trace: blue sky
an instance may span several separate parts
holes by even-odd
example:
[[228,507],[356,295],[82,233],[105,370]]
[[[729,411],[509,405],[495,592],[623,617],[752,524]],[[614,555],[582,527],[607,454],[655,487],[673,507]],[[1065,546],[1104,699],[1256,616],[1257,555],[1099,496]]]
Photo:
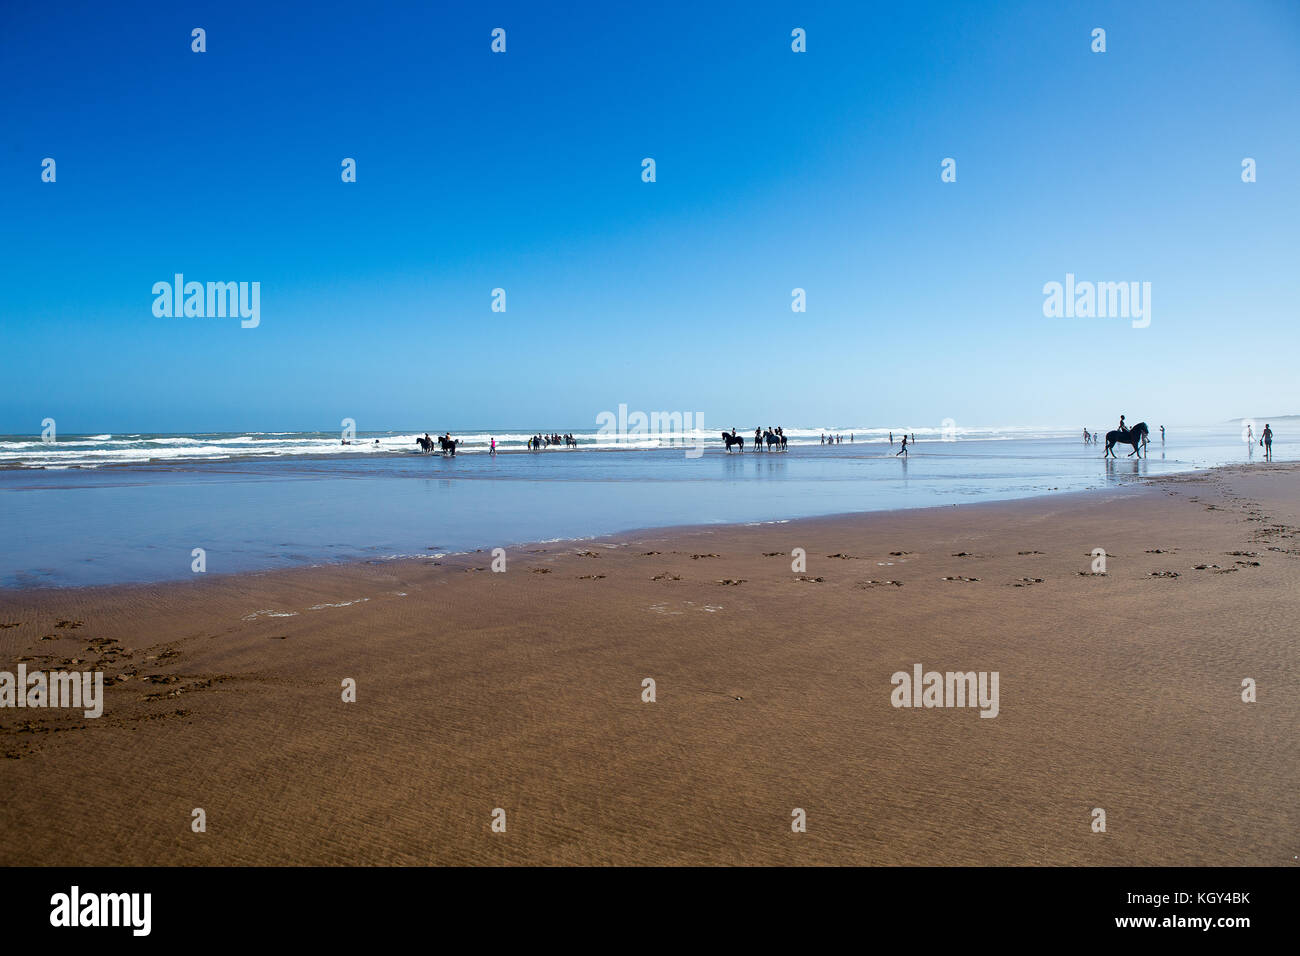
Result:
[[[1293,366],[1300,344],[1295,284],[1300,265],[1300,3],[1187,3],[782,3],[591,5],[382,3],[281,5],[224,3],[7,5],[0,16],[0,341],[9,360],[0,401],[0,432],[35,433],[52,416],[61,432],[328,429],[351,416],[360,428],[581,427],[609,408],[697,411],[720,427],[755,422],[1109,425],[1119,415],[1180,424],[1300,411]],[[1044,318],[1042,286],[1070,272],[1082,279],[1152,283],[1152,325],[1134,330],[1126,319]],[[151,286],[180,272],[189,280],[261,282],[261,323],[153,316]],[[357,159],[358,182],[340,182],[342,157]],[[489,51],[492,28],[507,29],[507,53]],[[207,53],[191,53],[191,28],[207,30]],[[808,312],[791,313],[792,288],[807,289]],[[790,51],[792,28],[807,30],[808,53]],[[944,157],[957,159],[957,183],[939,181]],[[1241,182],[1242,157],[1257,160],[1258,182]],[[657,183],[641,182],[641,159],[656,159]],[[57,183],[40,182],[45,156],[57,160]],[[1105,54],[1090,51],[1092,28],[1107,30]],[[507,290],[507,313],[490,311],[494,287]]]

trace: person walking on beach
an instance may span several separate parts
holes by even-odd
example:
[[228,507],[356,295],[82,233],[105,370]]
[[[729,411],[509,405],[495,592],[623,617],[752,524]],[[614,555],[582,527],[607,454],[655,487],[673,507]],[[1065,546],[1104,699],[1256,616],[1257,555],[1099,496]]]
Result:
[[1273,439],[1273,434],[1270,426],[1267,422],[1265,428],[1262,433],[1262,442],[1266,450],[1266,461],[1271,461],[1271,447]]
[[491,437],[490,443],[491,447],[491,455],[494,456],[496,455],[496,445],[495,438]]
[[901,456],[906,456],[908,452],[908,437],[905,433],[902,437],[901,452],[896,453],[895,457]]
[[1165,441],[1165,426],[1161,425],[1160,427],[1162,446]]
[[893,441],[893,435],[892,430],[889,434],[889,441],[890,447],[892,447]]

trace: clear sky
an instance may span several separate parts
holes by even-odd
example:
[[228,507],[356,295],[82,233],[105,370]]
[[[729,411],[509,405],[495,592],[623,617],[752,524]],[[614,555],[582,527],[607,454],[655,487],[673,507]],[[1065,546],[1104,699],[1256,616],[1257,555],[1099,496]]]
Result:
[[[611,408],[696,411],[718,426],[925,423],[1111,426],[1118,416],[1181,424],[1300,411],[1294,362],[1300,353],[1300,2],[772,3],[222,3],[4,4],[0,17],[0,343],[7,361],[0,396],[0,432],[35,433],[52,416],[61,432],[331,429],[350,416],[359,429],[582,426]],[[261,282],[261,326],[243,330],[236,319],[154,317],[152,285],[179,272],[189,280]],[[1151,326],[1137,330],[1124,318],[1044,318],[1044,282],[1079,280],[1151,282]],[[357,159],[357,183],[341,182],[342,158]],[[206,29],[207,53],[191,52],[192,28]],[[1258,182],[1242,183],[1242,158],[1256,159]],[[792,288],[806,289],[807,313],[791,312]],[[957,160],[957,182],[940,182],[943,158]],[[490,52],[494,27],[506,29],[507,53]],[[807,53],[791,52],[793,28],[807,30]],[[643,157],[657,161],[657,182],[641,182]],[[1106,53],[1091,52],[1093,28],[1106,29]],[[56,159],[56,183],[41,182],[43,158]],[[506,289],[507,312],[490,311],[495,287]]]

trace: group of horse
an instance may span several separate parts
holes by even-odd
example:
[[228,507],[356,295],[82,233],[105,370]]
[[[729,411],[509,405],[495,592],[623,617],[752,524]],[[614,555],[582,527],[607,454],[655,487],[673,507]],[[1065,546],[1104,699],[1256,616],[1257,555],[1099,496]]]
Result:
[[454,457],[459,440],[451,439],[449,433],[431,439],[427,433],[415,440],[424,454],[430,453],[438,446],[444,456]]
[[[755,451],[787,451],[787,439],[782,429],[779,427],[775,429],[756,430],[753,440],[753,447]],[[745,441],[744,436],[737,434],[734,429],[730,432],[723,432],[721,436],[724,442],[726,450],[729,454],[733,446],[737,446],[740,452],[744,453]]]
[[578,440],[571,434],[567,433],[562,436],[558,434],[546,435],[535,435],[527,441],[527,447],[531,452],[555,445],[563,444],[566,448],[573,447],[578,447]]
[[[1106,435],[1106,445],[1104,457],[1117,457],[1114,453],[1114,445],[1127,444],[1134,448],[1129,457],[1136,454],[1140,459],[1142,448],[1148,439],[1149,429],[1145,422],[1140,422],[1129,429],[1109,431]],[[787,451],[787,438],[780,427],[773,429],[756,430],[752,445],[755,451]],[[431,438],[426,434],[416,440],[423,453],[431,453],[437,446],[444,456],[455,457],[458,440],[451,439],[449,434]],[[728,454],[735,445],[743,454],[746,439],[733,430],[721,433]],[[576,446],[577,442],[572,436],[566,435],[562,437],[566,446]],[[547,445],[557,443],[561,436],[542,436]]]

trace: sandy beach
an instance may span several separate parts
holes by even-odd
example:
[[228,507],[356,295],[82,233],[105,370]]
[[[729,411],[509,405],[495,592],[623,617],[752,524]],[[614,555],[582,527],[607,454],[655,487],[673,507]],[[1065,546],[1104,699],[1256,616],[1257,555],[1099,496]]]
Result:
[[[103,670],[107,695],[102,718],[48,709],[0,709],[5,798],[0,804],[4,864],[645,864],[1278,865],[1294,861],[1300,831],[1296,622],[1300,617],[1300,465],[1224,468],[1087,493],[773,524],[675,529],[509,551],[505,573],[493,573],[491,554],[267,572],[154,585],[0,592],[0,668]],[[974,708],[894,708],[891,674],[924,670],[998,672],[1000,700],[995,719]],[[1258,703],[1242,702],[1243,679],[1257,681]],[[205,810],[207,832],[191,832],[193,809]],[[792,571],[793,549],[806,550],[807,570]],[[1105,809],[1106,832],[1093,832],[1093,808]],[[806,832],[791,831],[794,809],[806,811]],[[356,680],[356,702],[342,701],[344,679]],[[1092,573],[1097,548],[1106,550],[1106,574]],[[505,810],[506,832],[491,829],[495,808]],[[655,702],[643,702],[643,679],[654,679]]]

